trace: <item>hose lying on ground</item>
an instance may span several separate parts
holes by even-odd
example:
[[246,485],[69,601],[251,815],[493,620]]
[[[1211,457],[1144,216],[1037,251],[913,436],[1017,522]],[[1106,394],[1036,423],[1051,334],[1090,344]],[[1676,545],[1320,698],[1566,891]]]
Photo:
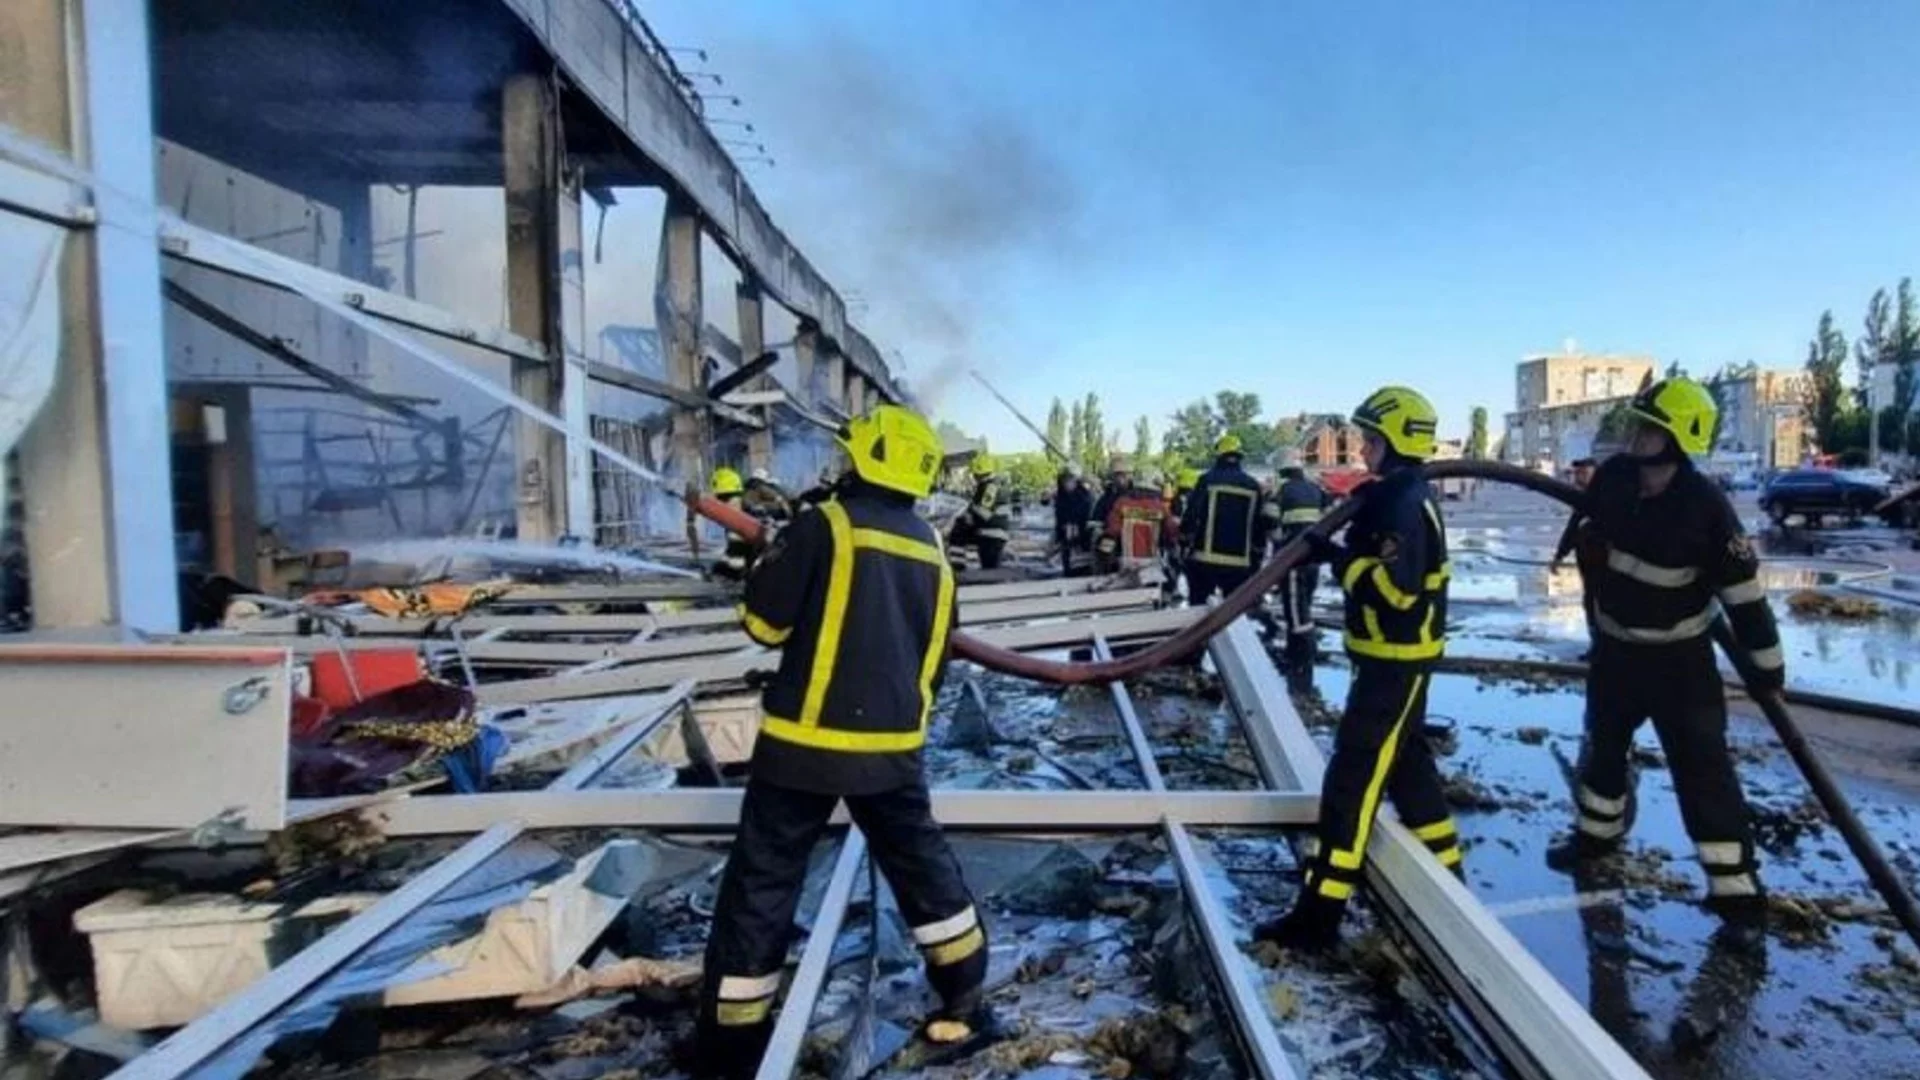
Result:
[[[1106,661],[1064,662],[1029,656],[987,644],[957,631],[952,638],[953,653],[991,670],[1059,684],[1105,683],[1136,676],[1150,669],[1191,656],[1233,620],[1255,606],[1310,554],[1309,534],[1329,537],[1350,522],[1365,496],[1364,488],[1328,513],[1304,535],[1288,543],[1239,588],[1174,635],[1140,651]],[[1716,626],[1715,634],[1753,699],[1767,717],[1825,810],[1904,929],[1920,945],[1920,907],[1852,810],[1845,797],[1790,716],[1779,692],[1757,689],[1752,659],[1734,642],[1723,618]],[[1572,486],[1542,474],[1499,463],[1458,459],[1426,463],[1422,469],[1429,481],[1456,478],[1491,480],[1527,488],[1577,510],[1584,508],[1584,495]],[[741,510],[689,491],[689,508],[747,539],[759,538],[760,524]]]

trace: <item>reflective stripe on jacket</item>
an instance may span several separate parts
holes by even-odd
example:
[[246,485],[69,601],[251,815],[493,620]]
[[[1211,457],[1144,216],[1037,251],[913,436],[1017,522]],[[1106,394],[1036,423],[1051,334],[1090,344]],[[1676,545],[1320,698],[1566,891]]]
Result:
[[1450,567],[1444,523],[1429,486],[1417,469],[1407,468],[1387,474],[1355,496],[1364,500],[1348,531],[1346,552],[1333,565],[1345,595],[1345,647],[1353,657],[1377,660],[1416,662],[1438,658],[1444,651]]
[[[788,785],[828,791],[860,787],[839,764],[843,758],[904,755],[916,770],[931,705],[944,672],[949,636],[956,613],[953,575],[935,532],[904,499],[858,494],[822,504],[820,513],[801,516],[783,535],[780,548],[762,558],[748,582],[741,620],[754,641],[783,650],[780,668],[764,692],[763,744],[768,738],[811,753],[787,756],[796,769],[811,773],[798,783],[788,776],[772,778]],[[756,776],[765,755],[756,750]]]
[[1690,465],[1682,465],[1667,488],[1656,496],[1641,495],[1638,462],[1619,454],[1598,468],[1588,489],[1588,514],[1570,524],[1592,605],[1594,627],[1601,636],[1636,645],[1705,647],[1714,620],[1724,611],[1737,638],[1762,669],[1780,670],[1784,665],[1776,623],[1758,576],[1759,560],[1724,492]]
[[1190,559],[1202,565],[1235,568],[1250,568],[1264,547],[1270,523],[1261,516],[1264,499],[1257,481],[1237,465],[1221,463],[1202,476],[1190,496],[1183,516],[1181,532],[1191,547]]

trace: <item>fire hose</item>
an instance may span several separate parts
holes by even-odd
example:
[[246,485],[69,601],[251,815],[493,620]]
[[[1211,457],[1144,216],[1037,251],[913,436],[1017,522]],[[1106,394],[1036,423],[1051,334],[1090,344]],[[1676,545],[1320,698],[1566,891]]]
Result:
[[[1044,659],[993,646],[958,631],[951,640],[954,654],[991,670],[1061,685],[1113,682],[1191,657],[1231,622],[1260,603],[1292,570],[1310,558],[1313,536],[1328,539],[1350,522],[1365,498],[1364,487],[1299,536],[1287,543],[1242,585],[1170,637],[1137,652],[1103,661],[1075,662]],[[1818,800],[1897,919],[1916,944],[1920,944],[1920,905],[1858,818],[1840,788],[1792,718],[1779,691],[1762,688],[1750,656],[1734,642],[1723,618],[1714,629],[1716,638]],[[1422,468],[1427,480],[1461,479],[1488,480],[1522,487],[1580,510],[1585,498],[1577,488],[1543,474],[1500,463],[1457,459],[1426,463]],[[761,525],[745,512],[690,490],[687,499],[692,510],[750,541],[761,538]]]

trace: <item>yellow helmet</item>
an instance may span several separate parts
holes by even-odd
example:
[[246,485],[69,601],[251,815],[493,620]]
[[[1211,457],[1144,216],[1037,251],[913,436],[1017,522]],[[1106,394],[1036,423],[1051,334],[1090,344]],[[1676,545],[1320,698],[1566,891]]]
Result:
[[1631,415],[1671,433],[1681,453],[1689,455],[1705,454],[1710,450],[1718,413],[1717,403],[1710,392],[1700,384],[1685,376],[1674,376],[1659,381],[1636,394],[1629,407]]
[[997,472],[997,463],[991,455],[983,452],[975,455],[970,464],[972,474],[976,477],[988,477]]
[[1436,441],[1437,415],[1431,403],[1420,393],[1402,386],[1387,386],[1370,395],[1352,414],[1352,422],[1381,436],[1397,455],[1416,460],[1426,460],[1434,454]]
[[1194,489],[1199,481],[1201,474],[1199,470],[1190,467],[1180,469],[1177,476],[1177,489],[1185,491]]
[[720,467],[715,470],[712,477],[713,495],[720,496],[738,495],[744,492],[744,484],[741,476],[734,468]]
[[1241,454],[1243,450],[1243,442],[1238,436],[1228,432],[1218,438],[1214,446],[1214,454],[1219,455]]
[[930,493],[943,456],[941,441],[930,424],[919,414],[898,405],[880,405],[864,415],[852,419],[839,431],[839,440],[851,460],[853,470],[862,479],[874,485],[921,499]]

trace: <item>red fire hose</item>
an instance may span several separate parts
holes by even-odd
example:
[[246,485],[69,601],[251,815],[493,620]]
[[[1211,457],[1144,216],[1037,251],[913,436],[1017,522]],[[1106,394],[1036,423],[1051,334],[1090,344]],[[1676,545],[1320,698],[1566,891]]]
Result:
[[[1286,544],[1243,585],[1175,634],[1135,653],[1105,661],[1071,662],[1045,659],[994,646],[960,632],[952,640],[954,654],[991,670],[1061,685],[1110,682],[1136,676],[1146,671],[1191,656],[1233,620],[1262,601],[1311,550],[1304,535]],[[1522,486],[1575,506],[1582,497],[1576,488],[1541,474],[1494,462],[1450,460],[1428,463],[1423,469],[1430,481],[1451,478],[1489,479]],[[693,510],[751,541],[760,537],[760,523],[739,509],[698,493],[689,495]],[[1358,509],[1365,487],[1326,515],[1308,533],[1328,537],[1345,526]]]

